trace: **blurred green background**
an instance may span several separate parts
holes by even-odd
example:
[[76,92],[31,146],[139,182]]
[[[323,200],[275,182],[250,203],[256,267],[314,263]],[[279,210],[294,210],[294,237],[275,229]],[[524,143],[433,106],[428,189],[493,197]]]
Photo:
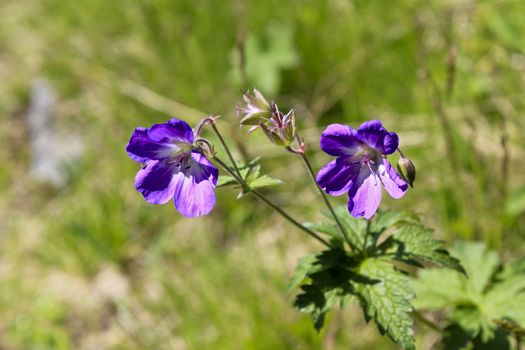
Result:
[[[333,121],[357,126],[366,119],[380,118],[388,129],[399,133],[403,151],[415,162],[419,174],[414,187],[403,200],[384,199],[382,207],[414,209],[448,244],[457,239],[484,240],[506,260],[524,254],[525,210],[525,2],[508,0],[374,1],[259,1],[167,0],[135,1],[0,0],[0,289],[0,349],[394,349],[393,343],[380,337],[374,324],[366,325],[358,307],[333,314],[329,326],[318,335],[307,318],[293,309],[285,287],[299,257],[320,247],[251,197],[235,201],[236,192],[226,188],[217,190],[218,202],[211,216],[191,220],[182,218],[171,204],[151,207],[134,189],[133,180],[139,165],[129,160],[124,148],[133,129],[177,117],[193,124],[208,113],[223,115],[220,126],[232,144],[245,144],[237,158],[263,156],[263,169],[287,184],[267,190],[269,196],[303,221],[316,220],[321,204],[299,162],[255,133],[249,137],[238,127],[234,111],[243,90],[256,86],[283,109],[296,107],[299,125],[310,146],[316,171],[330,159],[317,148],[321,129]],[[426,327],[416,326],[418,348],[428,349],[439,336]],[[44,127],[38,125],[39,100],[50,116]],[[345,204],[344,196],[333,201]]]

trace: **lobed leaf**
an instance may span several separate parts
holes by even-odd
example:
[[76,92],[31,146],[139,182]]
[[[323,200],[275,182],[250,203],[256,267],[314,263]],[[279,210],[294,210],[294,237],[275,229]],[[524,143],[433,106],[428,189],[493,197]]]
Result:
[[419,224],[406,224],[401,226],[384,242],[377,248],[386,254],[390,254],[394,255],[395,259],[406,263],[418,265],[418,261],[427,261],[451,268],[457,271],[464,271],[458,259],[451,256],[443,247],[443,242],[432,238],[432,230],[425,227]]
[[381,333],[385,333],[395,342],[406,349],[415,349],[414,340],[414,333],[412,329],[413,322],[410,316],[412,309],[411,301],[415,296],[409,278],[404,274],[399,271],[389,262],[384,259],[370,258],[363,261],[358,269],[358,273],[368,279],[373,281],[372,283],[364,282],[352,281],[352,285],[360,299],[362,305],[364,309],[367,320],[374,319]]

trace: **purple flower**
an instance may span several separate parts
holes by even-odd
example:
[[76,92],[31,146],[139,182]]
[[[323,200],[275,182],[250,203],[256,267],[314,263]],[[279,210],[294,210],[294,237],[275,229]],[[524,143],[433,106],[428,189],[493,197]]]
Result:
[[166,204],[172,197],[177,210],[186,217],[194,217],[208,214],[214,207],[216,200],[214,192],[218,176],[218,169],[202,154],[193,148],[194,136],[193,130],[186,122],[176,119],[172,119],[165,123],[152,125],[149,129],[139,127],[135,129],[126,148],[131,159],[144,165],[135,178],[135,187],[150,204]]
[[349,196],[348,207],[349,212],[356,218],[363,217],[367,220],[371,218],[378,209],[381,198],[381,184],[394,199],[404,196],[408,186],[406,182],[402,180],[386,158],[386,155],[392,154],[398,147],[398,137],[396,133],[388,132],[378,120],[371,120],[362,124],[357,131],[347,125],[335,124],[329,125],[321,135],[320,146],[326,153],[338,157],[320,170],[317,176],[317,182],[326,193],[336,196],[341,195],[347,192]]

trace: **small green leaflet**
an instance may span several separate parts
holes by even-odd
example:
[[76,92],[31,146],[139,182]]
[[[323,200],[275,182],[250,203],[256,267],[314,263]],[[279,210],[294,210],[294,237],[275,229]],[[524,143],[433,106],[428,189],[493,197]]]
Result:
[[[272,178],[267,175],[261,175],[260,170],[259,157],[253,160],[246,166],[241,167],[239,170],[243,179],[244,179],[246,183],[246,187],[242,189],[238,196],[238,198],[242,197],[245,193],[249,192],[254,189],[271,186],[282,184],[281,180]],[[220,187],[232,185],[239,185],[237,181],[234,177],[230,176],[221,175],[218,180],[217,187]]]

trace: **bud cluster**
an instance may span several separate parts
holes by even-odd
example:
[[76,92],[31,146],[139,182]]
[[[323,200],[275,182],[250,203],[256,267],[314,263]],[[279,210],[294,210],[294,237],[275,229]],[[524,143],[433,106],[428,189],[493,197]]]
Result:
[[285,115],[279,111],[278,107],[274,102],[268,103],[264,97],[257,89],[253,89],[253,94],[247,93],[243,94],[243,102],[237,106],[237,115],[241,118],[240,125],[252,125],[251,132],[260,127],[269,140],[273,143],[280,146],[287,147],[294,141],[296,136],[295,115],[295,111],[292,109]]

